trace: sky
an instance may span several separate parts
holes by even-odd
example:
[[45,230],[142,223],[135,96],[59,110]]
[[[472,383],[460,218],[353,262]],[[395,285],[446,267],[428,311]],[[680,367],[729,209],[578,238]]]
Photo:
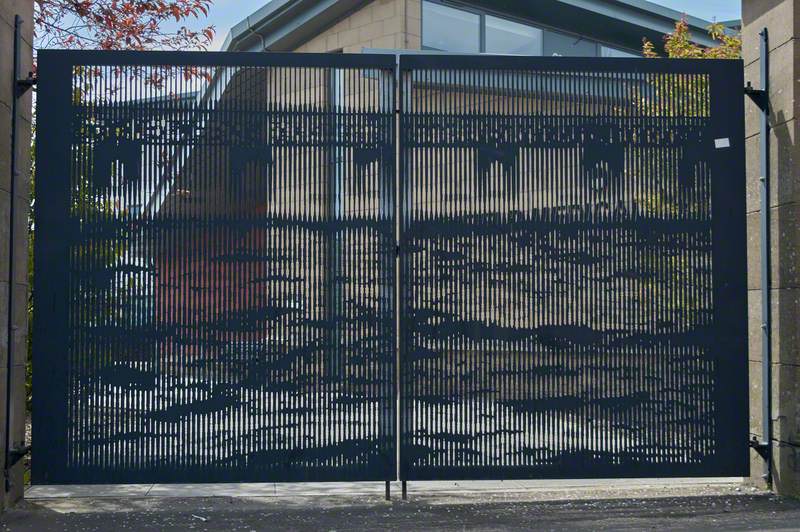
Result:
[[[216,27],[216,36],[210,50],[219,50],[225,39],[231,27],[263,5],[269,0],[215,0],[207,22]],[[722,21],[741,18],[741,0],[648,0],[653,3],[665,6],[687,14],[711,21],[715,20]],[[190,24],[196,28],[202,24]]]
[[668,7],[687,14],[711,21],[715,20],[722,21],[737,19],[741,18],[741,0],[648,0],[653,3]]

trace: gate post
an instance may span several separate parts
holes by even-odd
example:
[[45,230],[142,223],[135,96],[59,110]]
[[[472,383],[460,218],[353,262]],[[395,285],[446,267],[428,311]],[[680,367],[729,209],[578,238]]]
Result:
[[[748,273],[750,337],[754,340],[750,345],[750,436],[766,444],[765,455],[770,458],[770,468],[763,480],[772,481],[775,492],[785,495],[800,494],[800,336],[797,325],[800,315],[800,265],[796,257],[800,246],[800,172],[796,163],[800,154],[796,136],[800,132],[796,118],[800,105],[795,95],[800,91],[797,36],[799,31],[795,23],[800,13],[800,3],[795,0],[742,0],[743,50],[747,80],[755,82],[763,74],[769,111],[768,119],[756,103],[748,103],[746,116],[747,186],[747,210],[749,241]],[[762,458],[752,452],[752,481],[761,485]],[[761,34],[765,28],[770,34],[769,44]],[[772,145],[770,151],[764,150],[766,141]],[[759,50],[759,42],[764,46],[763,56]]]
[[15,43],[2,51],[10,60],[0,63],[0,77],[4,81],[0,87],[0,130],[3,134],[0,140],[0,250],[0,358],[5,357],[0,364],[0,393],[6,402],[2,409],[3,419],[0,423],[4,432],[0,437],[3,445],[5,477],[3,496],[0,500],[0,510],[21,498],[23,493],[23,469],[19,461],[25,441],[25,378],[27,351],[28,235],[27,237],[30,178],[31,95],[24,79],[32,69],[33,2],[29,0],[0,0],[0,10],[9,17],[0,17],[0,36],[4,43]]
[[771,300],[769,288],[771,263],[770,256],[770,233],[768,229],[770,225],[769,200],[769,116],[768,29],[764,28],[759,34],[760,62],[760,88],[756,90],[749,81],[744,91],[759,108],[760,116],[759,150],[760,168],[759,184],[760,198],[760,257],[761,307],[762,403],[762,432],[760,440],[754,435],[749,445],[758,452],[764,460],[764,479],[767,486],[771,486],[771,380],[770,376],[771,358]]

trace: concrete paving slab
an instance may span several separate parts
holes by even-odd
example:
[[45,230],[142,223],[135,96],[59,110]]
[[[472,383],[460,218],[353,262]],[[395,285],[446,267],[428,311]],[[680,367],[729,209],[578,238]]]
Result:
[[218,484],[154,484],[148,494],[148,496],[155,497],[254,497],[275,496],[275,484],[271,483],[220,483]]
[[25,493],[25,498],[39,498],[43,499],[58,498],[108,497],[142,497],[147,495],[153,484],[120,484],[118,485],[46,485],[32,486],[27,489]]
[[[183,498],[202,497],[318,497],[355,496],[383,496],[385,488],[384,482],[357,482],[343,483],[332,482],[328,483],[255,483],[100,485],[34,486],[27,490],[25,495],[27,499],[135,497],[178,497]],[[537,491],[551,492],[559,490],[605,488],[609,489],[654,488],[667,488],[699,486],[740,486],[744,479],[737,477],[720,477],[715,478],[635,479],[588,479],[542,480],[470,481],[412,481],[408,483],[409,492],[430,494],[493,493]],[[391,482],[391,491],[394,496],[400,496],[401,482]]]

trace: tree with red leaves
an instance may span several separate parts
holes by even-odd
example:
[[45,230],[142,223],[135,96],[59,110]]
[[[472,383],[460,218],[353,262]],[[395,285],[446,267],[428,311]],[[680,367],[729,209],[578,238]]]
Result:
[[214,38],[214,27],[209,26],[197,31],[187,28],[184,24],[188,19],[206,17],[214,0],[35,0],[35,12],[36,37],[40,48],[84,48],[110,50],[135,50],[158,49],[178,50],[195,49],[206,50]]

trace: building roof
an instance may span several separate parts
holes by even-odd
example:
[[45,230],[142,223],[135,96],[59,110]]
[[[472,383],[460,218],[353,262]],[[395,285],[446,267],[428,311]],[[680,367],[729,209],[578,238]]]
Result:
[[[521,2],[517,0],[470,0],[462,2],[496,12],[528,19],[539,24],[592,38],[631,49],[641,49],[642,38],[646,38],[657,44],[661,44],[663,35],[672,31],[676,20],[686,17],[693,39],[699,44],[709,46],[714,44],[707,34],[707,28],[712,22],[695,17],[687,16],[678,11],[658,5],[646,0],[538,0],[534,2]],[[262,7],[234,26],[230,31],[223,46],[224,50],[248,51],[271,50],[288,52],[369,2],[371,0],[270,0]],[[729,21],[725,26],[735,28],[738,21]]]

